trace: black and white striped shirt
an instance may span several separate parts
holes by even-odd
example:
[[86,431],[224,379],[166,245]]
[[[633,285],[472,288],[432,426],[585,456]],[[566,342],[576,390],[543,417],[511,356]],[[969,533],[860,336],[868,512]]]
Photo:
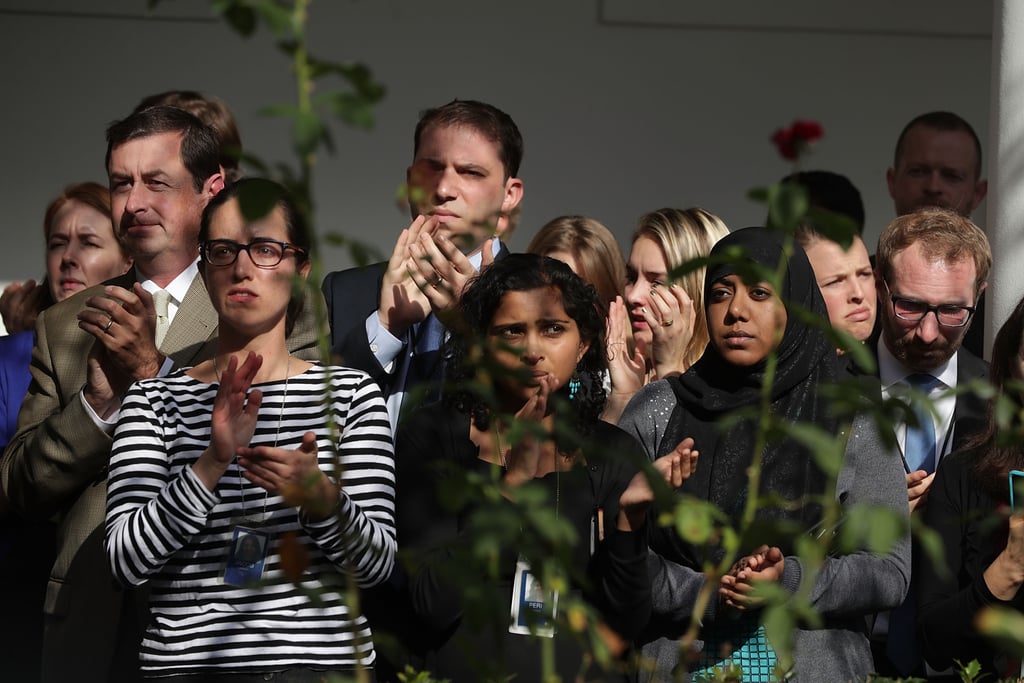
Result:
[[[140,654],[143,673],[166,675],[207,671],[236,672],[274,671],[292,667],[343,668],[372,664],[375,658],[370,632],[364,616],[350,612],[345,603],[346,576],[351,575],[360,587],[372,586],[389,577],[395,556],[393,447],[387,411],[377,385],[364,373],[345,368],[316,366],[287,380],[253,386],[264,393],[252,445],[296,449],[307,431],[316,433],[320,468],[343,483],[337,509],[324,521],[312,521],[277,496],[243,479],[236,461],[229,467],[211,494],[190,467],[209,445],[211,412],[218,385],[200,382],[182,373],[135,383],[124,400],[115,435],[109,473],[105,546],[115,577],[129,585],[150,584],[150,616]],[[258,529],[270,536],[261,584],[238,588],[222,581],[235,525],[251,526],[242,517],[267,515]],[[293,534],[308,561],[296,584],[284,576],[280,553],[283,536]],[[302,553],[285,551],[286,562]]]

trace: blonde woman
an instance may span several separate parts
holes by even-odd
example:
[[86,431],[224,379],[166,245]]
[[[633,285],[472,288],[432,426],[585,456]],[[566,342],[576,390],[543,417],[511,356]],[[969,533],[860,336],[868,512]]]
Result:
[[[625,297],[616,299],[609,310],[609,330],[608,353],[612,387],[603,418],[615,423],[637,390],[649,382],[685,372],[702,354],[709,340],[703,302],[703,281],[705,269],[701,267],[676,277],[671,275],[687,262],[708,255],[715,243],[729,232],[723,220],[701,208],[694,207],[684,210],[665,208],[641,216],[633,236],[631,250],[626,269]],[[631,332],[636,348],[631,351],[627,343]]]

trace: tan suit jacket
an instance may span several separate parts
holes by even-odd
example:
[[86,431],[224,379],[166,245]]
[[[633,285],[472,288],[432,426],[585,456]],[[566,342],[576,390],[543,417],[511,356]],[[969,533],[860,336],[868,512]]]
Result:
[[[86,382],[87,356],[96,340],[78,327],[77,315],[88,297],[102,294],[102,286],[94,286],[44,311],[38,318],[31,367],[32,382],[19,414],[17,431],[0,462],[0,484],[14,510],[26,518],[55,518],[58,524],[57,557],[51,573],[44,609],[47,619],[44,647],[43,681],[120,680],[125,674],[122,663],[137,667],[138,632],[122,618],[136,615],[136,607],[125,603],[123,590],[115,584],[102,548],[105,512],[106,474],[113,438],[94,424],[79,395]],[[159,349],[179,368],[192,366],[214,356],[218,320],[200,276],[195,277]],[[289,340],[290,351],[310,361],[318,359],[311,298],[307,293],[306,304]],[[136,280],[134,271],[105,283],[130,288]]]

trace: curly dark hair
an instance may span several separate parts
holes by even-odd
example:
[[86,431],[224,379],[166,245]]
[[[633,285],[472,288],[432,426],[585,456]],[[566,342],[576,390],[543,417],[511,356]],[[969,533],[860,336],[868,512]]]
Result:
[[556,419],[555,442],[562,453],[571,453],[591,430],[604,407],[606,394],[603,384],[607,363],[605,352],[605,320],[600,311],[600,300],[594,287],[584,282],[564,263],[549,257],[533,254],[514,254],[498,260],[473,279],[462,295],[457,318],[449,327],[453,332],[447,344],[446,401],[461,412],[468,414],[479,429],[487,430],[497,403],[492,391],[494,374],[508,371],[495,360],[485,339],[488,328],[506,293],[548,288],[558,289],[565,311],[578,327],[582,341],[590,346],[576,366],[581,386],[571,401],[568,386],[561,387],[552,397],[555,415],[570,419]]

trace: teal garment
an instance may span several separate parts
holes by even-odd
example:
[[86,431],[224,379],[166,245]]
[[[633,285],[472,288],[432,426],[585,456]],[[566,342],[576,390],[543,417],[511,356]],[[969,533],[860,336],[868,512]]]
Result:
[[777,661],[777,656],[767,639],[764,628],[760,623],[760,611],[738,613],[735,619],[727,618],[705,626],[702,630],[703,644],[696,668],[692,672],[693,683],[709,682],[720,679],[715,670],[721,671],[728,667],[739,667],[742,671],[742,682],[747,683],[769,683],[779,679],[773,674]]

